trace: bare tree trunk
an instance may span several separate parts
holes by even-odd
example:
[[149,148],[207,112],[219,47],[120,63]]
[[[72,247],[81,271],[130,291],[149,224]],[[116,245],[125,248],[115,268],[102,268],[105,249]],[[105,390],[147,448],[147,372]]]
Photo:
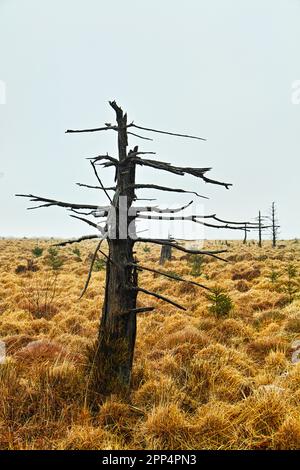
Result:
[[258,246],[261,247],[262,247],[262,224],[261,211],[259,211],[259,215],[258,219],[259,223],[259,239]]
[[247,224],[245,224],[244,231],[244,235],[243,244],[246,244],[247,240]]
[[172,256],[172,249],[170,245],[162,245],[160,257],[160,263],[158,264],[162,265],[167,261],[171,260]]
[[[109,253],[109,259],[107,263],[105,293],[103,309],[98,338],[94,352],[94,365],[92,374],[93,390],[97,390],[102,396],[113,392],[128,391],[130,384],[136,335],[136,306],[138,279],[136,267],[132,264],[136,262],[133,253],[134,242],[128,235],[123,239],[118,238],[125,235],[120,233],[128,228],[129,224],[133,221],[134,217],[128,217],[125,226],[121,219],[122,215],[128,214],[128,209],[132,204],[135,196],[133,186],[135,182],[135,163],[116,167],[116,175],[117,181],[116,190],[112,205],[116,210],[115,237],[108,237]],[[118,127],[118,139],[119,159],[120,163],[127,158],[127,116],[116,104],[112,105],[116,112]],[[123,214],[119,213],[123,205]],[[124,203],[126,208],[124,212]]]
[[271,212],[272,228],[272,245],[274,249],[276,247],[277,237],[276,216],[275,203],[273,201],[272,206]]

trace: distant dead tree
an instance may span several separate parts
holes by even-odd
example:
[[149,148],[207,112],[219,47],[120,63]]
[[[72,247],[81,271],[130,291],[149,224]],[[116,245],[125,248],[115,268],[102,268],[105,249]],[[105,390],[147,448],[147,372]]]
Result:
[[[208,290],[207,286],[141,265],[135,256],[134,246],[141,242],[151,243],[193,254],[206,255],[225,261],[219,255],[227,250],[191,250],[175,241],[140,237],[136,230],[136,221],[144,219],[159,220],[175,220],[188,221],[207,227],[219,229],[243,230],[246,222],[230,222],[217,217],[216,214],[208,215],[173,215],[183,210],[193,202],[176,209],[161,209],[157,206],[133,206],[138,199],[135,193],[141,189],[152,189],[182,193],[192,193],[199,197],[204,197],[193,191],[155,184],[136,183],[136,170],[138,166],[146,167],[180,176],[191,175],[205,182],[229,189],[231,184],[210,179],[206,175],[211,168],[205,167],[200,168],[177,166],[155,159],[145,158],[145,155],[155,153],[139,151],[138,145],[128,151],[128,136],[148,140],[153,140],[136,132],[142,131],[200,140],[206,140],[199,137],[159,130],[138,125],[133,122],[128,123],[127,116],[114,100],[109,102],[116,115],[116,124],[107,123],[102,127],[78,130],[67,130],[66,133],[112,132],[117,134],[118,148],[118,159],[105,153],[88,159],[97,182],[96,186],[87,184],[77,183],[81,187],[92,188],[106,195],[109,204],[103,205],[66,202],[28,194],[17,194],[40,204],[31,208],[56,206],[65,208],[71,211],[71,217],[78,219],[96,230],[97,234],[87,235],[58,243],[59,246],[94,239],[98,240],[86,283],[81,296],[87,289],[96,257],[99,252],[106,258],[106,275],[104,301],[98,336],[93,349],[90,353],[90,388],[101,397],[113,393],[129,390],[136,336],[136,315],[154,310],[154,306],[137,306],[137,295],[141,293],[168,303],[182,310],[187,309],[173,300],[138,285],[138,272],[145,270],[167,277],[175,281],[188,282]],[[98,171],[99,166],[103,168],[113,167],[115,171],[115,186],[104,187]],[[108,255],[100,249],[104,239],[108,244]]]
[[246,244],[247,240],[247,232],[248,234],[247,225],[249,224],[245,223],[244,226],[244,235],[243,244]]
[[[160,259],[159,264],[163,266],[166,261],[170,261],[172,258],[172,246],[170,245],[162,245],[160,255]],[[169,236],[168,239],[170,241],[173,239]]]
[[272,244],[273,248],[275,248],[277,243],[280,225],[279,227],[278,223],[277,210],[275,202],[272,202],[270,219],[271,223],[272,240]]
[[260,210],[259,209],[259,214],[257,218],[254,220],[257,220],[256,225],[253,229],[258,231],[258,245],[261,249],[262,245],[262,237],[264,230],[266,230],[270,228],[270,225],[266,225],[266,221],[268,220],[268,217],[262,215]]
[[258,231],[259,237],[258,246],[261,247],[262,247],[262,220],[261,211],[259,211],[258,222],[259,226]]

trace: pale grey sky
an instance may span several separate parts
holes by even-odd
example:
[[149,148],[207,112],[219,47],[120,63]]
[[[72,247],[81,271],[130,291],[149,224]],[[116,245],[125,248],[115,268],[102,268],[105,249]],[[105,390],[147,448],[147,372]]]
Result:
[[[64,135],[64,129],[94,127],[113,120],[115,116],[106,101],[114,98],[127,111],[130,119],[145,126],[196,134],[207,138],[207,143],[156,135],[152,143],[131,138],[130,145],[139,144],[141,150],[156,151],[159,159],[187,166],[213,166],[210,177],[234,183],[230,190],[205,184],[192,177],[178,177],[143,169],[138,171],[138,179],[142,182],[169,184],[199,192],[210,197],[203,208],[207,212],[216,212],[219,216],[237,220],[254,218],[260,208],[265,214],[274,199],[278,203],[282,238],[300,237],[299,203],[300,104],[292,104],[292,83],[300,79],[300,1],[294,0],[135,0],[106,2],[101,0],[0,0],[0,79],[6,86],[6,104],[0,104],[0,236],[75,236],[93,232],[82,223],[71,219],[63,209],[54,208],[26,211],[27,201],[13,197],[15,193],[31,193],[75,202],[106,203],[105,197],[92,190],[76,188],[75,181],[96,184],[88,163],[84,158],[108,151],[112,156],[116,149],[115,134],[104,133]],[[163,203],[188,202],[189,195],[144,191],[140,196],[157,198]],[[234,234],[206,231],[205,237],[231,238]],[[111,171],[103,170],[105,184],[112,184]]]

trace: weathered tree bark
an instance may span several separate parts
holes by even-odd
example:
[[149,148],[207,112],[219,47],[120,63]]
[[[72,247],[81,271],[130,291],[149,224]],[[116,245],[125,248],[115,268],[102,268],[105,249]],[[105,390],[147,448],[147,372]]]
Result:
[[[96,343],[92,374],[93,390],[97,390],[101,394],[106,395],[117,389],[126,391],[130,385],[132,366],[136,335],[136,306],[138,279],[133,252],[134,240],[127,235],[123,240],[121,231],[127,230],[134,217],[130,217],[121,221],[122,213],[128,215],[128,209],[132,204],[135,196],[133,186],[135,182],[135,163],[117,167],[117,178],[116,191],[112,203],[115,213],[115,237],[108,236],[109,254],[109,261],[107,262],[105,294],[98,339]],[[111,105],[116,112],[118,128],[118,145],[119,161],[123,162],[127,157],[127,115],[112,101]]]

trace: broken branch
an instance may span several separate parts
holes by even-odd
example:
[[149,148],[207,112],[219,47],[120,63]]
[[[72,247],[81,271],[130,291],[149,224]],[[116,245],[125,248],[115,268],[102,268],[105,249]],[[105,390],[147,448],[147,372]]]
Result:
[[137,125],[132,122],[132,123],[127,126],[130,127],[134,127],[138,129],[152,132],[169,135],[187,138],[195,139],[199,140],[206,141],[206,139],[201,137],[184,134],[175,133],[171,132],[165,131],[149,128],[144,127],[140,126]]
[[182,278],[178,276],[174,276],[169,274],[152,268],[146,267],[142,265],[134,263],[130,263],[129,265],[134,266],[139,270],[146,270],[166,277],[172,279],[176,281],[180,281],[196,285],[197,286],[205,289],[211,291],[211,289],[206,286],[201,284],[194,281],[189,280]]
[[145,294],[153,296],[166,302],[171,304],[176,307],[182,310],[187,310],[186,308],[179,304],[166,297],[151,291],[149,291],[143,288],[139,287],[134,287],[131,289],[138,291],[139,291]]
[[229,262],[226,260],[216,255],[219,254],[227,252],[227,250],[216,250],[210,251],[200,250],[196,250],[188,249],[176,243],[171,242],[167,240],[154,239],[148,238],[142,238],[138,237],[140,238],[135,239],[135,242],[144,242],[157,244],[162,245],[167,245],[179,250],[190,254],[194,254],[207,255],[215,258],[225,262]]
[[[47,204],[37,207],[56,206],[77,209],[96,209],[99,207],[95,205],[83,204],[77,204],[60,201],[55,200],[41,197],[30,194],[24,195],[26,194],[16,194],[15,196],[19,197],[23,197],[30,198],[30,201],[39,202],[44,202]],[[30,209],[28,210],[38,208],[36,207],[31,207],[33,208],[27,208]]]
[[52,246],[65,246],[68,244],[79,243],[86,240],[97,239],[99,238],[99,235],[87,235],[79,238],[75,239],[66,240],[66,241],[55,244]]

